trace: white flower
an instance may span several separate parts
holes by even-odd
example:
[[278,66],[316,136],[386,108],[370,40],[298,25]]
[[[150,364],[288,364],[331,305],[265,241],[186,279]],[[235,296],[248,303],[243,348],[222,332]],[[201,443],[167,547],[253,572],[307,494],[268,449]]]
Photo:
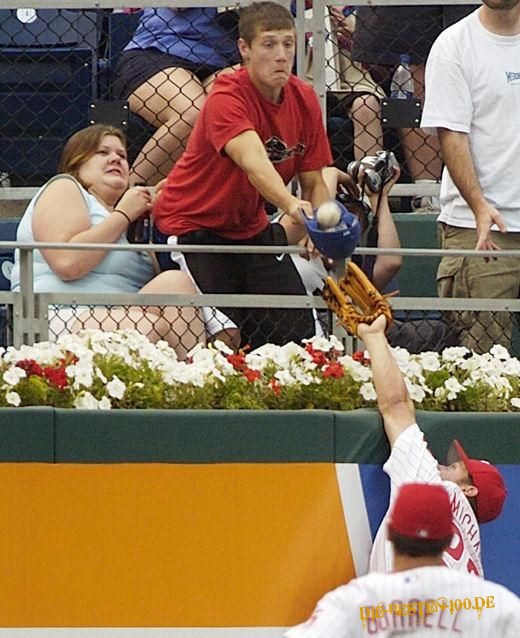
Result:
[[513,407],[520,409],[520,398],[517,397],[513,397],[510,402]]
[[101,409],[111,409],[112,407],[111,403],[108,397],[104,396],[98,403],[98,408]]
[[215,340],[212,345],[215,349],[225,355],[233,354],[233,350],[226,344],[219,340]]
[[451,347],[443,350],[441,357],[443,361],[449,362],[451,361],[455,362],[459,362],[463,360],[470,352],[470,350],[464,347]]
[[403,370],[407,369],[411,356],[409,352],[405,349],[400,347],[396,347],[391,349],[395,360],[399,368]]
[[454,400],[460,392],[464,390],[464,386],[460,384],[458,380],[453,377],[445,380],[444,387],[447,392],[446,396],[448,400]]
[[360,393],[366,401],[377,401],[377,395],[374,386],[371,382],[367,382],[362,384],[360,388]]
[[331,350],[335,350],[339,352],[343,352],[344,348],[343,344],[339,341],[335,335],[331,335],[330,337],[316,336],[309,339],[304,339],[302,343],[307,343],[311,344],[313,349],[327,353],[331,351]]
[[304,370],[297,366],[290,366],[290,371],[294,378],[296,382],[298,382],[304,385],[309,385],[316,382],[321,384],[321,380],[311,374],[306,373]]
[[4,373],[2,378],[7,385],[12,386],[16,386],[19,381],[27,376],[26,372],[22,368],[15,366],[7,369]]
[[91,388],[93,381],[94,370],[91,363],[81,360],[73,365],[67,366],[66,371],[68,377],[73,380],[72,385],[75,390],[82,388],[80,387]]
[[287,370],[280,370],[275,373],[275,377],[281,385],[285,385],[288,386],[296,384],[297,382],[294,376]]
[[502,373],[506,375],[510,375],[514,377],[520,376],[520,361],[515,358],[510,358],[502,363]]
[[407,378],[405,378],[404,381],[411,399],[416,403],[422,403],[422,402],[426,396],[426,392],[423,386],[415,384]]
[[20,395],[17,392],[11,391],[7,393],[6,392],[5,398],[6,402],[11,405],[15,407],[17,407],[20,405],[21,401]]
[[497,344],[492,347],[489,352],[494,357],[498,359],[505,360],[510,359],[510,355],[506,348],[501,345]]
[[126,390],[126,385],[115,375],[110,382],[106,386],[107,391],[110,397],[117,399],[122,399]]
[[372,373],[371,368],[365,366],[351,358],[349,355],[345,355],[345,356],[338,358],[338,362],[342,365],[346,372],[347,372],[352,376],[353,380],[359,382],[363,382],[368,381],[372,379]]
[[87,391],[77,396],[74,401],[74,407],[78,409],[99,409],[99,403],[95,397],[91,393]]
[[441,364],[439,354],[435,352],[426,352],[418,355],[419,362],[423,369],[427,371],[436,371],[441,368]]

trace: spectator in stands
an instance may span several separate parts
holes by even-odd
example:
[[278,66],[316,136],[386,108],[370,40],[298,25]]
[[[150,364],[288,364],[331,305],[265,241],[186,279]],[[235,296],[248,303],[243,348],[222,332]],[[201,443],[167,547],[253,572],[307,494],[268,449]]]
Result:
[[[383,145],[382,130],[379,118],[373,116],[379,112],[379,101],[385,94],[383,90],[363,68],[361,64],[352,59],[350,52],[352,34],[355,28],[355,12],[354,7],[346,6],[342,8],[336,7],[327,7],[331,20],[331,25],[334,59],[326,62],[339,73],[338,83],[341,96],[339,105],[335,104],[330,109],[330,103],[334,102],[334,98],[328,99],[334,94],[328,93],[327,98],[328,115],[336,116],[338,109],[346,111],[353,125],[354,133],[353,151],[355,159],[360,159],[381,149]],[[313,43],[310,37],[307,48],[306,71],[306,76],[312,83],[313,79]],[[312,9],[312,0],[307,0],[305,5],[306,9]],[[291,5],[296,10],[294,0]],[[329,91],[331,86],[326,86]]]
[[209,8],[161,8],[157,9],[144,9],[134,36],[121,55],[115,71],[114,92],[117,97],[128,100],[130,109],[158,129],[141,150],[131,169],[130,184],[141,183],[154,184],[167,175],[173,164],[182,153],[206,95],[218,74],[231,71],[230,67],[238,62],[236,12]]
[[[474,7],[431,6],[427,7],[357,7],[356,12],[356,27],[352,35],[351,50],[352,58],[361,63],[374,80],[389,94],[390,82],[395,69],[399,62],[399,56],[405,53],[411,55],[411,68],[416,90],[415,97],[422,99],[424,95],[424,76],[425,62],[431,45],[443,27],[452,23],[471,11]],[[416,128],[401,130],[401,142],[408,169],[415,183],[436,181],[440,176],[441,164],[437,139]],[[374,96],[358,96],[354,122],[358,130],[368,132],[354,142],[360,149],[372,153],[379,147],[383,134],[380,122],[380,108]],[[412,201],[412,209],[425,212],[438,210],[437,198],[417,196]],[[333,13],[339,29],[345,31],[345,20],[336,8]]]
[[[260,2],[246,7],[241,11],[239,48],[245,66],[233,74],[219,77],[203,107],[186,150],[169,175],[154,211],[155,222],[154,237],[157,242],[165,243],[171,235],[177,236],[179,244],[250,245],[257,246],[294,244],[306,235],[301,213],[312,215],[312,209],[329,198],[321,172],[332,160],[317,98],[311,86],[292,75],[296,37],[294,20],[288,10],[275,2]],[[304,287],[291,260],[283,255],[251,254],[204,254],[190,253],[185,255],[190,271],[202,292],[261,294],[305,294]],[[229,309],[225,311],[240,328],[243,342],[255,347],[267,341],[278,343],[305,338],[313,334],[312,312],[304,310],[270,309]],[[289,216],[293,222],[288,233],[280,224],[270,224],[265,209],[266,202],[270,202]],[[299,179],[302,191],[301,199],[292,195],[285,185],[295,176]],[[161,268],[166,269],[173,266],[168,253],[160,253]]]
[[[128,188],[129,167],[126,156],[126,141],[123,133],[113,126],[94,125],[76,132],[67,142],[63,150],[58,174],[42,187],[28,205],[18,227],[17,240],[24,243],[41,242],[128,244],[125,234],[129,224],[150,211],[152,203],[150,191],[145,187]],[[155,276],[151,259],[142,252],[95,250],[44,249],[34,251],[34,292],[99,293],[195,293],[195,288],[187,275],[180,272],[165,272]],[[120,328],[136,328],[154,341],[165,339],[182,356],[203,338],[204,328],[194,308],[148,307],[75,309],[65,308],[51,322],[51,327],[60,325],[72,332],[85,328],[99,328],[105,330]],[[12,274],[12,290],[20,290],[20,262],[17,253]]]
[[336,37],[338,47],[337,60],[340,76],[341,108],[345,109],[353,125],[353,157],[358,160],[383,148],[383,133],[379,113],[379,102],[385,95],[384,91],[360,63],[352,59],[351,53],[352,41],[352,35],[355,31],[356,19],[355,10],[353,7],[329,7],[332,27]]
[[[421,125],[438,133],[445,165],[441,190],[441,246],[448,249],[508,250],[520,248],[520,183],[518,176],[520,145],[518,118],[520,111],[520,0],[484,0],[483,6],[439,36],[428,58],[426,78],[426,101]],[[501,257],[492,260],[467,257],[443,257],[438,270],[439,295],[443,297],[499,298],[517,299],[520,291],[520,261],[517,256]],[[506,312],[457,312],[457,322],[462,344],[471,349],[486,352],[495,342],[509,347],[511,343],[511,314]]]

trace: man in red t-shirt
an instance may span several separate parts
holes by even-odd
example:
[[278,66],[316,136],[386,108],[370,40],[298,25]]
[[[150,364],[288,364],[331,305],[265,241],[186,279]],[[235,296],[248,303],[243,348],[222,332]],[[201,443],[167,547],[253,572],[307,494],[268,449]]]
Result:
[[[296,38],[294,21],[289,11],[274,2],[253,3],[241,11],[238,46],[245,66],[235,73],[218,77],[201,111],[184,153],[170,173],[154,210],[154,241],[165,244],[171,236],[177,237],[177,244],[230,245],[284,245],[296,243],[306,235],[300,211],[311,217],[313,209],[329,198],[321,169],[331,163],[332,159],[317,97],[310,86],[292,75]],[[266,294],[305,294],[305,290],[291,259],[282,255],[236,254],[187,254],[185,256],[190,272],[203,293]],[[240,309],[225,308],[225,312],[240,329],[242,341],[256,347],[266,342],[283,343],[313,335],[313,319],[310,310]],[[282,224],[270,224],[265,209],[267,201],[286,213]],[[295,175],[300,182],[302,199],[292,195],[286,186]],[[157,253],[163,270],[175,267],[168,253]]]

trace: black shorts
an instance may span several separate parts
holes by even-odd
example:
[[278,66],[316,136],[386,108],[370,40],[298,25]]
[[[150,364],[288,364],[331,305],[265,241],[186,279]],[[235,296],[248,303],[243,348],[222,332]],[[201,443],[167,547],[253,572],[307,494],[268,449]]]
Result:
[[448,6],[361,7],[357,9],[356,29],[353,35],[352,54],[353,59],[371,65],[397,66],[400,54],[410,54],[412,64],[421,64],[425,63],[432,44],[443,29],[473,11],[478,5],[458,7]]
[[[203,293],[226,294],[306,295],[305,287],[289,254],[224,254],[185,253],[184,256],[190,273]],[[303,309],[247,308],[218,307],[240,328],[242,345],[250,345],[253,349],[268,342],[280,345],[292,341],[299,342],[314,335],[314,321],[312,311]],[[226,245],[287,246],[286,232],[280,224],[272,223],[256,236],[246,240],[230,240],[207,230],[194,231],[178,237],[178,245]],[[157,253],[161,269],[168,269],[169,253]],[[154,241],[165,244],[167,237],[155,230]]]
[[117,99],[126,100],[135,90],[160,71],[170,68],[183,68],[193,73],[201,82],[221,69],[190,61],[160,51],[156,49],[133,49],[135,50],[124,51],[119,58],[114,74],[114,80],[112,86],[113,95]]

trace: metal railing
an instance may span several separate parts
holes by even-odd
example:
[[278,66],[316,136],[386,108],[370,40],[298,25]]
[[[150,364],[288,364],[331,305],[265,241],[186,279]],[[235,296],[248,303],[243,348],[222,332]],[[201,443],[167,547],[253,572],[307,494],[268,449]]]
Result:
[[[49,331],[49,309],[61,307],[80,308],[99,306],[110,307],[150,306],[188,308],[278,308],[314,310],[325,314],[324,333],[332,333],[344,340],[348,352],[358,347],[328,312],[321,297],[306,295],[157,294],[127,293],[115,294],[97,293],[35,293],[33,285],[33,250],[44,248],[71,249],[71,245],[64,243],[45,243],[25,244],[17,242],[0,242],[0,249],[18,249],[20,256],[20,292],[0,292],[0,304],[8,308],[9,342],[18,347],[22,344],[31,344],[39,340],[54,339],[58,336]],[[415,329],[421,324],[428,333],[427,338],[433,338],[430,333],[433,326],[437,330],[439,320],[446,327],[445,336],[450,336],[443,345],[458,345],[459,324],[464,316],[464,324],[468,330],[476,323],[483,322],[479,330],[485,335],[486,323],[501,315],[504,325],[502,345],[520,355],[520,345],[516,336],[515,315],[520,312],[520,299],[445,299],[434,297],[417,297],[397,296],[390,299],[396,318],[396,325],[400,327],[405,323]],[[405,261],[407,257],[422,258],[440,257],[447,254],[482,259],[487,253],[473,250],[409,249],[390,249],[358,248],[355,253],[359,255],[401,254]],[[294,246],[189,246],[175,247],[178,252],[212,252],[233,253],[294,254],[301,253],[301,248]],[[74,250],[90,250],[94,249],[162,252],[171,251],[171,247],[163,245],[74,244]],[[499,254],[505,257],[513,256],[520,258],[520,251],[504,251]],[[435,349],[435,344],[429,348],[426,337],[422,348],[420,343],[415,349]],[[406,345],[400,336],[395,345]],[[336,273],[342,273],[343,265],[339,264]],[[269,334],[265,334],[264,342],[269,342]]]

